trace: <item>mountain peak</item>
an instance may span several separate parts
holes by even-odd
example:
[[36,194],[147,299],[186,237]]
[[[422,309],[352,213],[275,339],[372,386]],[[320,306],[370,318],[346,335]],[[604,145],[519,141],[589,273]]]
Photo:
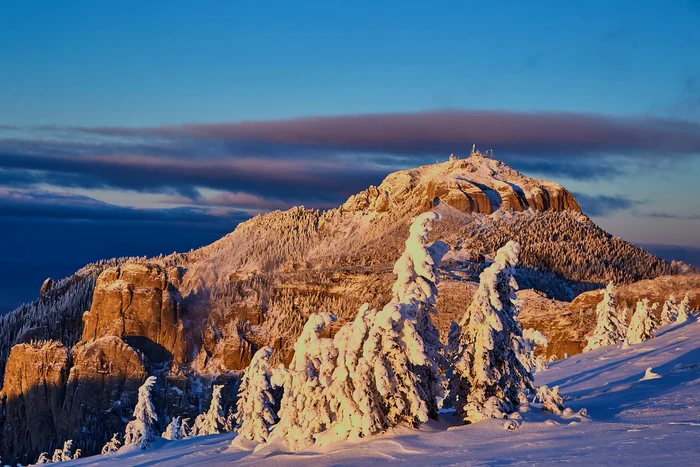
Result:
[[520,211],[531,209],[538,211],[581,211],[573,195],[557,183],[525,176],[500,161],[476,151],[464,160],[451,155],[448,161],[395,172],[387,176],[378,187],[371,186],[366,190],[352,196],[341,206],[341,210],[350,212],[365,211],[383,212],[400,207],[414,207],[421,211],[433,208],[441,202],[463,212],[490,214],[501,209]]

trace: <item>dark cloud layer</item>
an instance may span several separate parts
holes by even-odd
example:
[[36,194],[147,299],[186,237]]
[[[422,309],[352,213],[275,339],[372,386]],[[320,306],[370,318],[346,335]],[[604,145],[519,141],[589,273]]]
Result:
[[667,118],[639,117],[614,117],[605,115],[556,112],[453,111],[375,114],[302,118],[273,121],[256,121],[214,124],[194,124],[148,128],[89,128],[82,131],[106,136],[175,138],[180,137],[225,141],[238,144],[291,146],[382,153],[430,154],[468,151],[473,143],[507,153],[537,155],[557,154],[562,155],[621,152],[660,152],[684,154],[700,152],[700,125],[692,122]]
[[621,210],[625,210],[644,203],[644,201],[632,200],[623,196],[589,195],[582,193],[574,193],[575,198],[579,203],[583,212],[591,216],[606,217],[613,213]]
[[282,198],[290,202],[336,202],[345,198],[347,194],[362,190],[370,184],[380,182],[387,171],[371,167],[356,167],[337,160],[326,161],[250,158],[235,158],[207,160],[193,158],[187,159],[144,156],[71,156],[0,152],[0,167],[5,169],[0,175],[0,180],[11,186],[42,183],[75,188],[112,188],[150,192],[176,193],[192,199],[199,198],[195,187],[204,187],[235,192],[245,192],[264,197]]
[[235,227],[238,223],[251,217],[251,213],[233,211],[225,213],[212,213],[204,209],[193,207],[178,207],[158,209],[149,209],[120,206],[102,202],[85,196],[44,191],[34,191],[7,189],[0,188],[0,218],[9,223],[8,219],[31,218],[58,220],[111,221],[126,223],[136,222],[141,223],[163,223],[173,226],[185,227],[194,225],[198,228],[208,228],[213,226],[218,230],[224,225]]

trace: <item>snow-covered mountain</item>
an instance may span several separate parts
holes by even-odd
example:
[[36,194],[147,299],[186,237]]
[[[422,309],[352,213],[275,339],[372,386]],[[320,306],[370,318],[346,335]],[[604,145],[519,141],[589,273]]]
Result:
[[[147,374],[158,374],[159,384],[155,396],[156,408],[164,414],[195,418],[209,403],[213,382],[225,384],[224,400],[229,406],[235,395],[238,372],[247,366],[256,350],[267,345],[274,349],[273,364],[290,362],[301,329],[311,312],[332,312],[339,318],[327,331],[332,334],[344,323],[353,318],[363,302],[379,308],[391,299],[392,266],[402,253],[412,219],[431,209],[442,215],[431,234],[431,241],[440,240],[450,247],[440,271],[437,326],[444,337],[451,321],[464,313],[477,286],[476,281],[485,264],[468,260],[482,254],[488,263],[503,244],[514,239],[522,245],[517,275],[521,290],[522,324],[540,329],[550,337],[550,354],[581,351],[585,334],[593,328],[594,311],[587,306],[576,308],[569,302],[581,293],[602,287],[609,280],[625,283],[688,272],[683,265],[670,264],[598,228],[580,209],[573,196],[557,183],[525,177],[498,161],[478,153],[469,157],[390,174],[382,184],[352,196],[341,207],[323,212],[299,207],[254,217],[220,240],[195,251],[155,258],[133,258],[90,265],[46,291],[39,300],[0,318],[0,369],[5,381],[2,393],[0,451],[4,459],[28,462],[70,438],[87,454],[97,452],[129,416],[136,401],[136,388]],[[668,288],[679,297],[691,289],[694,308],[700,299],[697,280]]]
[[[430,422],[420,428],[400,427],[381,435],[354,442],[339,442],[320,449],[311,449],[291,454],[273,443],[255,452],[243,442],[232,448],[233,433],[172,441],[161,440],[149,450],[125,449],[116,453],[69,462],[66,467],[83,465],[114,466],[160,465],[164,466],[285,465],[383,465],[397,461],[404,465],[473,465],[490,464],[560,465],[696,465],[700,450],[696,441],[700,425],[700,322],[693,320],[680,325],[671,325],[658,329],[655,338],[628,349],[611,346],[554,363],[546,370],[536,375],[536,384],[558,385],[566,406],[573,410],[570,414],[556,415],[542,412],[538,403],[521,412],[522,423],[516,431],[504,431],[504,421],[495,419],[464,426],[449,413],[442,413],[440,421]],[[588,416],[577,414],[582,409],[586,409]]]

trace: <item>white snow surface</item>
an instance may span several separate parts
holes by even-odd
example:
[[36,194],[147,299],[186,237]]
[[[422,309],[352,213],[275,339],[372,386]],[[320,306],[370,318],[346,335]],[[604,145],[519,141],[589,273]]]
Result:
[[[142,466],[160,465],[173,466],[265,465],[302,465],[306,467],[333,465],[383,465],[400,462],[404,465],[482,465],[505,464],[538,465],[697,465],[700,454],[700,340],[700,322],[691,316],[686,323],[666,325],[654,331],[657,337],[622,350],[620,344],[604,347],[551,364],[550,368],[536,375],[536,385],[558,386],[565,405],[575,412],[586,407],[590,418],[579,416],[567,409],[562,416],[543,412],[538,404],[530,405],[529,411],[521,413],[520,427],[514,431],[504,430],[504,420],[492,419],[470,425],[461,425],[452,414],[443,414],[439,422],[430,421],[419,428],[400,427],[383,434],[355,441],[344,441],[295,453],[284,452],[274,444],[263,446],[254,452],[255,442],[238,442],[235,448],[229,448],[236,433],[200,437],[177,441],[167,441],[160,438],[147,450],[129,447],[115,453],[70,461],[61,465]],[[650,366],[660,377],[641,381]]]

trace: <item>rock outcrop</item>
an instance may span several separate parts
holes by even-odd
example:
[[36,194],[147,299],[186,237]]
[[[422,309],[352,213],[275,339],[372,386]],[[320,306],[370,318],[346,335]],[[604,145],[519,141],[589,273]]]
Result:
[[51,452],[65,440],[73,439],[76,446],[86,452],[94,452],[115,432],[123,430],[124,418],[129,418],[136,402],[138,386],[146,379],[146,370],[140,356],[118,337],[104,337],[92,342],[79,344],[70,351],[60,342],[50,342],[16,345],[8,358],[4,388],[0,394],[5,414],[3,433],[3,459],[14,460],[26,465],[34,461],[42,451]]
[[39,297],[40,295],[40,297],[50,290],[55,286],[55,282],[51,278],[47,278],[43,283],[40,289]]
[[117,336],[125,339],[134,347],[145,353],[151,361],[162,361],[173,360],[184,363],[186,359],[187,350],[181,318],[182,300],[178,291],[169,281],[166,269],[156,264],[139,264],[133,263],[107,269],[98,277],[90,311],[84,314],[83,343],[106,336]]
[[58,429],[57,423],[61,418],[63,397],[71,363],[70,350],[58,342],[46,342],[37,344],[22,344],[14,346],[10,354],[6,368],[4,386],[1,392],[5,417],[3,432],[2,459],[12,460],[14,456],[20,456],[15,459],[25,465],[35,460],[39,452],[48,451],[56,444]]
[[392,173],[377,187],[373,186],[356,195],[352,195],[340,209],[349,212],[366,211],[383,212],[402,206],[408,205],[424,211],[434,208],[437,202],[442,202],[462,212],[490,214],[501,208],[519,212],[529,208],[538,211],[571,211],[580,212],[580,207],[571,193],[556,183],[526,177],[495,159],[477,153],[465,160],[454,159],[440,164]]

